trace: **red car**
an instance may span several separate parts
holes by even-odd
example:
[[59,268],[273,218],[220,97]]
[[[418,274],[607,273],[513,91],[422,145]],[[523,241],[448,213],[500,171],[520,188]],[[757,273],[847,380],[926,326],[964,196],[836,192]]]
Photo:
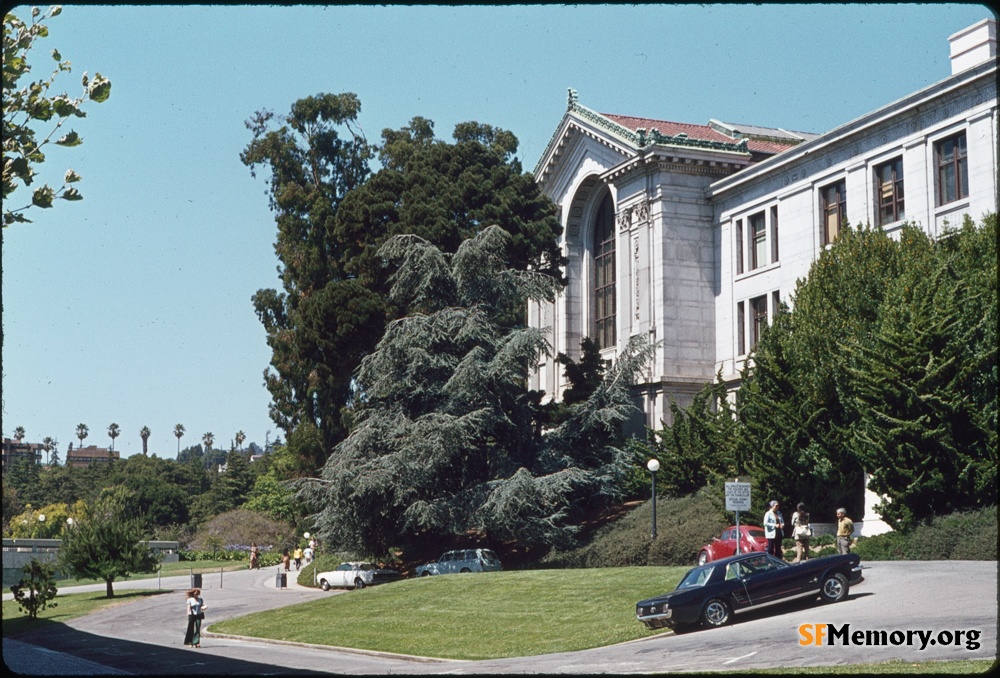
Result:
[[757,552],[766,552],[767,542],[763,528],[754,526],[742,525],[738,528],[734,526],[724,529],[719,537],[713,537],[712,541],[701,549],[698,555],[698,564],[702,565],[708,562],[731,556],[736,553],[736,541],[737,529],[741,535],[740,548],[740,553]]

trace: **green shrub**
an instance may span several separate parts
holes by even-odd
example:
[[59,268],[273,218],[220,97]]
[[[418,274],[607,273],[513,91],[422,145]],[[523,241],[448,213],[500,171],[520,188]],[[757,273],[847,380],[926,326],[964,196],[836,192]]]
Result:
[[616,521],[596,531],[588,544],[573,550],[560,552],[554,551],[542,559],[541,565],[555,567],[614,567],[636,565],[691,565],[696,562],[698,550],[730,524],[706,491],[694,495],[678,498],[657,498],[657,540],[651,540],[652,514],[651,502],[646,502]]
[[835,546],[825,546],[818,551],[812,554],[811,557],[815,558],[828,556],[833,555],[837,555],[838,552]]
[[956,513],[935,518],[928,523],[919,524],[907,533],[895,532],[859,539],[855,552],[865,560],[997,560],[997,507],[990,508]]
[[810,542],[810,547],[820,547],[834,545],[836,544],[836,536],[832,534],[826,534],[811,538]]
[[907,558],[913,560],[997,560],[997,514],[995,506],[985,509],[957,513],[936,518],[928,524],[922,524],[915,527],[909,537],[909,542],[906,549]]
[[857,554],[863,561],[870,560],[900,560],[905,558],[907,537],[903,534],[896,531],[870,537],[860,537],[852,552]]

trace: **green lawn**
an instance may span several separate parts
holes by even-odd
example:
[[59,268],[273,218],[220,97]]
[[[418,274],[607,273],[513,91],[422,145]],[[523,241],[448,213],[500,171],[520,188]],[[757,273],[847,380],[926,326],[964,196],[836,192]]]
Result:
[[[655,634],[634,618],[634,604],[640,599],[672,590],[688,567],[634,567],[575,570],[510,571],[418,578],[348,593],[209,625],[212,632],[452,659],[485,659],[524,656],[585,649],[646,637]],[[313,623],[301,624],[302,619],[310,619]]]
[[[786,675],[849,675],[864,674],[869,675],[900,674],[984,674],[996,663],[990,660],[970,660],[915,662],[895,660],[885,662],[865,664],[857,664],[814,667],[795,667],[745,671],[746,674],[765,675],[781,674]],[[719,675],[732,675],[720,673]]]
[[[229,560],[223,561],[201,560],[203,561],[182,561],[167,563],[162,563],[162,568],[160,574],[163,577],[189,574],[189,572],[207,574],[219,573],[220,570],[230,571],[246,569],[248,564]],[[104,580],[92,579],[79,579],[70,578],[57,580],[57,588],[89,584],[104,583]],[[157,575],[156,571],[149,573],[136,573],[124,579],[116,579],[115,584],[120,581],[135,580],[155,579]]]

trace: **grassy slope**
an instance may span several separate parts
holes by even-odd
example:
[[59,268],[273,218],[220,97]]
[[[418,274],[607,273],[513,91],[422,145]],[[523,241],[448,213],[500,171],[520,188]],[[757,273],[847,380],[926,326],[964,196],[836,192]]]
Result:
[[[654,634],[634,619],[634,605],[640,599],[672,590],[687,567],[650,567],[577,570],[509,571],[412,579],[329,598],[213,624],[209,631],[451,659],[482,659],[521,656],[586,649],[644,637]],[[323,619],[323,623],[300,624],[302,618]]]

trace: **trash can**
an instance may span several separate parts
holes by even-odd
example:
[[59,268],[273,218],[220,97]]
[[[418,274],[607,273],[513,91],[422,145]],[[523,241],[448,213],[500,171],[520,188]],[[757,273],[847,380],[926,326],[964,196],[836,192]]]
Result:
[[276,576],[276,588],[287,588],[287,574],[283,572],[279,572]]
[[202,587],[202,573],[191,573],[191,587],[192,589],[196,588],[201,589]]

